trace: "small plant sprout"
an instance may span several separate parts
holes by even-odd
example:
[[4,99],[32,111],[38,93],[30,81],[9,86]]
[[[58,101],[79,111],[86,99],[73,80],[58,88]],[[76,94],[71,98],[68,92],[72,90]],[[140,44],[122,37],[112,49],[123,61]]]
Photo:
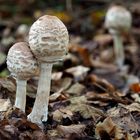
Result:
[[130,29],[131,28],[132,18],[130,12],[128,10],[121,6],[116,6],[118,5],[111,7],[107,12],[105,20],[105,25],[109,30],[109,31],[112,35],[114,39],[114,51],[116,59],[116,63],[120,69],[122,68],[124,61],[125,58],[123,44],[122,39],[122,35],[123,33],[127,33]]
[[42,120],[43,122],[47,121],[48,113],[48,104],[50,92],[51,79],[51,75],[52,69],[53,64],[63,59],[67,53],[67,48],[69,40],[69,37],[67,29],[65,26],[57,17],[53,16],[46,15],[41,17],[35,22],[34,22],[30,29],[29,34],[29,41],[30,47],[32,51],[37,59],[40,65],[40,74],[37,92],[36,98],[32,111],[28,116],[29,120],[40,125],[42,124]]
[[16,78],[17,87],[16,94],[15,107],[19,108],[20,109],[25,112],[26,100],[26,88],[27,80],[36,74],[38,70],[37,62],[30,50],[28,44],[24,42],[21,42],[14,44],[9,50],[7,57],[7,66],[12,75]]

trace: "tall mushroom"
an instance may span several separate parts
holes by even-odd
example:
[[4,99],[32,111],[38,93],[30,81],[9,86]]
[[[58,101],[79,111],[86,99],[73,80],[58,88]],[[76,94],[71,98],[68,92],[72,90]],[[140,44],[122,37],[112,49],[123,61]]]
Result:
[[33,76],[34,75],[36,75],[36,73],[38,70],[37,62],[30,50],[28,44],[24,42],[20,42],[15,44],[9,49],[9,51],[7,57],[7,66],[12,75],[16,78],[17,87],[16,94],[15,107],[19,108],[23,111],[25,112],[26,100],[26,88],[27,80]]
[[112,35],[114,39],[114,50],[116,59],[116,63],[120,69],[123,65],[124,61],[125,58],[123,44],[122,39],[122,35],[123,33],[127,33],[130,29],[131,27],[132,19],[131,15],[129,11],[123,7],[118,5],[111,7],[107,12],[105,20],[105,25],[109,30],[109,31]]
[[36,99],[31,113],[28,115],[28,119],[33,122],[41,125],[43,121],[47,121],[48,113],[48,103],[50,92],[51,76],[52,68],[53,64],[63,59],[64,57],[67,53],[67,48],[69,40],[68,32],[66,27],[65,26],[57,17],[53,16],[46,15],[41,17],[35,22],[34,22],[30,29],[29,34],[29,41],[30,47],[35,56],[39,62],[40,64],[40,74],[37,92]]

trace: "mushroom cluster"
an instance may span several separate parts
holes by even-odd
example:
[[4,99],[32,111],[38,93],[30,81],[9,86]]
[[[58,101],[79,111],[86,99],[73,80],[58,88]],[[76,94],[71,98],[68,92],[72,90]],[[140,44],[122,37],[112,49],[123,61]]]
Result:
[[43,121],[47,121],[48,111],[48,106],[50,90],[51,80],[51,76],[52,68],[53,64],[63,59],[67,53],[68,49],[67,48],[69,41],[69,37],[68,32],[66,27],[57,17],[53,16],[46,15],[41,17],[36,21],[34,22],[30,29],[29,34],[29,46],[26,42],[21,42],[17,43],[11,47],[8,53],[7,60],[7,65],[9,70],[16,78],[17,82],[17,86],[16,97],[15,106],[19,108],[24,111],[25,111],[26,99],[26,86],[27,80],[35,75],[39,68],[40,72],[40,75],[38,85],[37,93],[34,105],[32,111],[28,116],[28,119],[34,123],[40,124],[41,126]]
[[116,58],[116,63],[120,69],[122,68],[124,61],[125,58],[123,45],[122,40],[122,34],[124,33],[128,33],[131,27],[132,22],[132,18],[130,12],[128,10],[121,6],[117,5],[116,6],[112,6],[107,12],[105,20],[105,24],[106,28],[108,28],[110,33],[112,34],[114,41],[114,50]]

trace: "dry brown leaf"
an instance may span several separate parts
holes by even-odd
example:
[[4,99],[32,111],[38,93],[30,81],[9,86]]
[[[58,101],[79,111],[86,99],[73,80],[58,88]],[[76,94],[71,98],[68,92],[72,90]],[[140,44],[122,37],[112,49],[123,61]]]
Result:
[[82,116],[82,117],[86,119],[90,118],[94,118],[92,119],[96,122],[99,118],[106,116],[105,115],[102,110],[100,110],[89,105],[83,104],[74,104],[67,107],[67,109],[71,110],[73,112],[79,112]]
[[6,78],[1,78],[0,81],[0,87],[2,87],[6,89],[11,92],[15,92],[16,90],[16,86],[14,82],[14,79]]
[[11,125],[6,125],[1,128],[0,129],[0,139],[3,140],[11,140],[12,138],[17,139],[18,138],[18,134],[19,134],[18,130],[15,126]]
[[138,103],[133,103],[129,105],[125,106],[126,105],[121,105],[126,108],[131,112],[138,111],[136,112],[140,112],[140,104]]
[[92,65],[90,57],[90,54],[88,48],[84,46],[82,46],[78,44],[72,44],[72,42],[69,46],[69,48],[70,52],[74,52],[78,53],[84,65],[88,67]]
[[70,86],[72,83],[72,78],[67,77],[59,80],[54,81],[56,80],[53,80],[52,82],[52,86],[51,90],[55,92],[57,92],[62,89],[65,90],[69,87],[70,87]]
[[76,56],[73,54],[69,53],[64,59],[64,62],[69,62],[70,60],[70,64],[77,65],[78,65],[79,61],[80,61],[78,56]]
[[53,72],[52,75],[52,80],[60,80],[62,77],[63,73],[61,72]]
[[72,104],[82,104],[82,103],[86,104],[87,102],[87,98],[84,96],[80,96],[78,97],[74,97],[70,98],[71,105]]
[[99,137],[100,139],[104,139],[107,135],[108,139],[119,140],[123,139],[124,137],[124,135],[122,129],[114,123],[110,117],[106,118],[103,122],[99,122],[96,126],[96,131],[95,129],[97,137]]
[[105,79],[104,78],[100,78],[94,74],[89,75],[88,77],[92,84],[99,87],[104,88],[104,91],[110,90],[108,91],[114,91],[115,90],[114,86]]
[[61,89],[57,92],[56,92],[49,96],[49,102],[52,102],[56,100],[61,96],[61,91],[62,93],[63,89]]
[[135,102],[140,103],[140,95],[136,93],[135,94],[131,94],[131,96],[134,100]]
[[52,130],[48,130],[47,133],[48,137],[52,138],[50,139],[54,138],[54,140],[55,140],[57,136],[57,139],[60,135],[58,131],[59,130],[54,129]]
[[107,49],[101,52],[100,55],[100,59],[102,62],[109,63],[113,63],[114,58],[113,55],[113,51],[110,47],[109,49]]
[[65,135],[63,136],[68,135],[74,133],[78,134],[82,134],[84,131],[86,127],[86,126],[82,124],[77,124],[79,125],[73,125],[67,126],[59,125],[57,128],[57,129],[60,134],[61,135]]
[[66,72],[72,74],[76,80],[77,79],[83,80],[87,74],[87,73],[90,69],[87,67],[86,67],[79,65],[79,66],[68,68],[70,69],[66,69]]
[[97,60],[92,60],[92,66],[96,68],[99,68],[106,69],[110,71],[117,71],[118,68],[113,64],[104,63],[104,62]]
[[140,94],[140,83],[135,83],[133,84],[132,85],[131,83],[130,88],[133,92],[138,93]]
[[107,34],[99,34],[101,35],[96,35],[94,38],[94,40],[98,43],[100,44],[98,45],[104,46],[110,43],[113,39],[111,35]]
[[119,104],[119,106],[111,109],[109,110],[108,111],[108,115],[112,118],[113,122],[117,124],[119,126],[124,130],[137,138],[139,136],[140,128],[140,122],[139,124],[140,116],[139,118],[140,114],[140,105],[138,103],[134,103],[130,105],[127,105]]
[[72,95],[82,95],[80,94],[84,91],[85,87],[85,86],[79,83],[77,83],[73,84],[68,90],[65,91],[69,94]]
[[74,115],[73,114],[70,110],[64,109],[61,109],[57,110],[52,113],[53,114],[53,118],[55,121],[62,122],[60,121],[64,118],[67,118],[72,119],[70,118]]
[[65,79],[64,77],[61,83],[61,87],[65,90],[68,88],[69,88],[72,83],[72,78],[70,78],[66,77]]
[[10,108],[12,107],[10,100],[11,99],[0,99],[0,112],[6,111]]
[[131,136],[133,135],[131,135],[128,133],[127,133],[124,139],[127,140],[139,140],[139,138],[137,139],[135,139]]
[[72,34],[70,34],[70,41],[69,46],[70,44],[69,48],[70,47],[69,49],[73,49],[75,47],[71,46],[71,44],[75,44],[75,45],[79,44],[82,40],[82,37],[78,35]]
[[58,110],[57,110],[52,113],[53,117],[53,120],[60,122],[61,122],[62,119],[64,114],[60,111]]
[[23,140],[27,140],[25,139],[30,140],[32,139],[32,134],[28,131],[23,131],[25,132],[20,132],[18,139]]
[[79,112],[82,116],[82,117],[86,119],[89,118],[93,118],[94,122],[95,121],[100,118],[106,115],[102,112],[102,111],[97,108],[91,106],[87,104],[87,100],[85,96],[81,96],[79,97],[75,97],[70,99],[71,103],[70,105],[66,107],[66,109],[71,110],[73,112]]
[[36,130],[36,131],[33,132],[33,140],[48,140],[47,135],[46,135],[41,131]]
[[94,92],[90,92],[90,91],[86,93],[86,98],[87,96],[88,103],[98,104],[100,106],[107,106],[111,101],[115,101],[107,94],[109,93],[99,93],[101,94]]
[[85,47],[79,47],[78,50],[78,52],[81,58],[84,65],[88,67],[92,66],[91,59],[90,58],[90,54],[87,48]]

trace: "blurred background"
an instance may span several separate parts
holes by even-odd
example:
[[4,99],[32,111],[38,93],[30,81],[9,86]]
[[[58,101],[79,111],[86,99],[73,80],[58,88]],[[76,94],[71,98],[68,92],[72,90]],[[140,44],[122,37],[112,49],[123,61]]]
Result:
[[[133,19],[131,32],[127,35],[125,35],[123,41],[125,45],[125,64],[129,66],[129,72],[135,74],[139,76],[140,61],[139,59],[140,53],[139,49],[140,45],[140,4],[139,0],[126,0],[128,1],[117,0],[111,1],[113,0],[38,0],[0,0],[0,76],[3,77],[9,74],[6,67],[7,67],[5,62],[7,53],[9,49],[15,42],[28,40],[28,32],[33,22],[41,16],[45,14],[54,15],[61,19],[67,27],[70,35],[70,46],[69,44],[70,53],[64,62],[63,68],[65,69],[73,66],[80,65],[86,66],[91,68],[96,73],[95,68],[106,68],[112,71],[114,64],[112,67],[113,61],[114,63],[113,44],[112,38],[104,26],[104,20],[107,9],[112,5],[119,4],[125,7],[131,12]],[[97,61],[91,62],[91,58]]]

